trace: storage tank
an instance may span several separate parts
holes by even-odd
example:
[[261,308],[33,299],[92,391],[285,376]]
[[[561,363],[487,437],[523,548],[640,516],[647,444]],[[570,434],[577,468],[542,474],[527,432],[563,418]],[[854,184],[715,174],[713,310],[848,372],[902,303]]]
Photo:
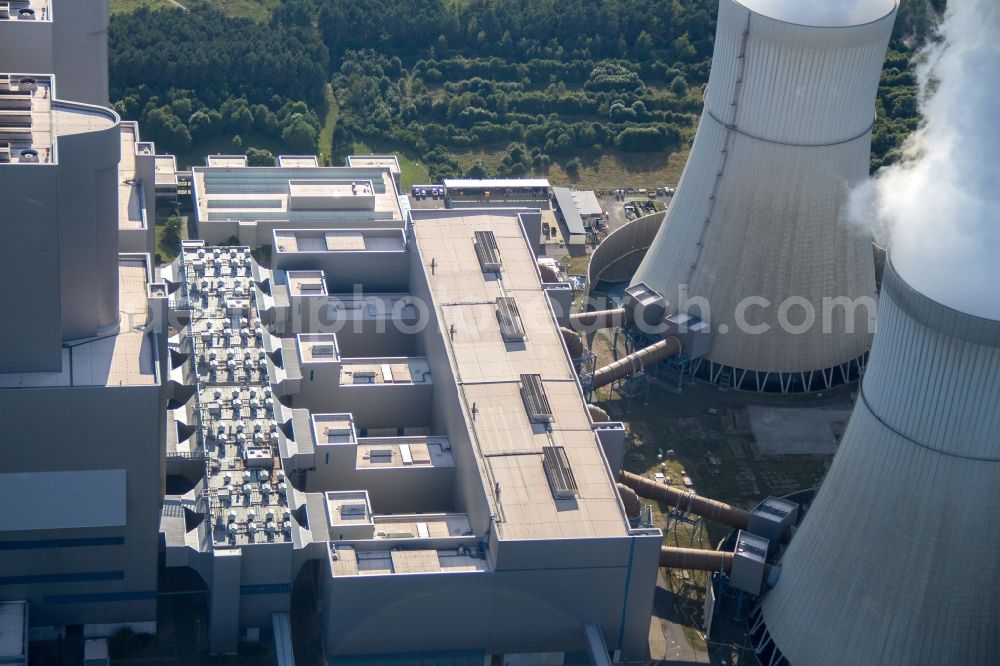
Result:
[[780,579],[750,617],[751,637],[762,664],[789,664],[793,666],[986,664],[995,663],[1000,644],[1000,528],[995,517],[1000,503],[1000,322],[953,309],[912,288],[893,264],[890,251],[878,313],[878,330],[854,411],[826,479],[782,559]]
[[[690,312],[711,323],[716,333],[712,351],[697,369],[701,376],[749,390],[790,392],[816,390],[857,378],[870,343],[874,301],[856,310],[837,306],[825,317],[823,298],[872,299],[875,285],[870,235],[841,220],[850,187],[867,177],[878,83],[897,8],[896,0],[843,0],[807,3],[788,0],[720,0],[714,55],[703,114],[682,179],[663,224],[633,278],[664,294],[673,309]],[[809,307],[816,315],[816,324],[801,332]],[[767,326],[767,333],[751,333],[741,320],[755,328]],[[794,326],[781,326],[782,317]]]

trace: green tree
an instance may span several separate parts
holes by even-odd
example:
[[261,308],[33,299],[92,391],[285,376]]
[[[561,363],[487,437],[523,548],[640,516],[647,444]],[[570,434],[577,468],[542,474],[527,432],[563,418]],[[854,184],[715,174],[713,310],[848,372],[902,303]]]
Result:
[[274,166],[275,162],[275,158],[271,151],[262,148],[250,147],[246,153],[249,166]]
[[317,150],[317,132],[314,126],[301,117],[293,117],[291,121],[286,125],[282,131],[281,138],[283,143],[290,152],[301,154],[314,154]]
[[676,75],[670,83],[671,92],[677,97],[682,97],[686,96],[688,88],[688,81],[681,75]]
[[469,178],[478,179],[489,178],[490,176],[488,169],[481,160],[478,160],[469,168],[467,176]]

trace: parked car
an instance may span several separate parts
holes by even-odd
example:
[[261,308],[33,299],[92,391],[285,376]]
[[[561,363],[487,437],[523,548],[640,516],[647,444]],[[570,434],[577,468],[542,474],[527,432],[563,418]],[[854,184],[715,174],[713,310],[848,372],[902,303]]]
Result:
[[436,197],[440,197],[444,195],[444,192],[442,187],[433,187],[432,189],[431,187],[431,192],[432,196]]

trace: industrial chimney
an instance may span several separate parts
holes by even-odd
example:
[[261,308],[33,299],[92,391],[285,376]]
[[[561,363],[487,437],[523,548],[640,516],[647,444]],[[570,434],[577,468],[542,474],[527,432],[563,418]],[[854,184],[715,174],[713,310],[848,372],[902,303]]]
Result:
[[1000,322],[957,311],[913,289],[893,264],[889,254],[878,312],[878,331],[851,420],[823,485],[781,561],[782,569],[778,582],[750,618],[751,637],[762,664],[810,666],[853,664],[893,664],[922,665],[995,663],[1000,646],[1000,528],[996,519],[1000,500]]
[[[845,307],[833,307],[821,326],[825,299],[873,297],[875,282],[870,235],[841,221],[850,187],[867,177],[878,83],[897,8],[897,0],[838,0],[807,2],[792,0],[720,0],[713,64],[703,114],[684,173],[664,223],[633,278],[666,296],[672,311],[683,310],[710,322],[716,333],[713,348],[697,369],[700,376],[747,390],[792,392],[816,390],[853,380],[860,374],[871,339],[869,321],[874,312],[858,311],[855,323]],[[783,316],[797,328],[806,320],[806,302],[817,315],[817,323],[804,333],[780,326]],[[747,332],[740,319],[751,325],[770,327],[766,333]],[[710,314],[684,298],[707,299]],[[751,307],[739,307],[749,297],[756,298]],[[782,302],[792,306],[779,313]]]

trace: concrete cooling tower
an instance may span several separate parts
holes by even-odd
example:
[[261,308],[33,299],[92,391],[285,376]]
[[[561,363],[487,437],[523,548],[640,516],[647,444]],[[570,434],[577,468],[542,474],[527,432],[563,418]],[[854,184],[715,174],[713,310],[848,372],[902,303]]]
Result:
[[827,477],[783,557],[780,579],[750,617],[751,636],[762,665],[793,666],[986,664],[995,662],[1000,646],[1000,529],[996,520],[1000,498],[1000,322],[957,311],[913,289],[891,263],[891,252],[878,311],[878,330],[855,408]]
[[[830,313],[824,313],[824,299],[873,297],[875,285],[871,238],[841,221],[849,188],[867,176],[877,87],[897,8],[897,0],[838,0],[808,3],[785,0],[720,0],[713,64],[703,113],[685,171],[664,223],[633,278],[662,294],[677,309],[708,319],[716,332],[713,349],[697,370],[701,377],[747,390],[789,392],[818,390],[857,378],[871,340],[869,323],[874,308],[850,310],[828,301]],[[816,325],[805,327],[808,309],[816,314]],[[710,313],[687,299],[707,300]]]

